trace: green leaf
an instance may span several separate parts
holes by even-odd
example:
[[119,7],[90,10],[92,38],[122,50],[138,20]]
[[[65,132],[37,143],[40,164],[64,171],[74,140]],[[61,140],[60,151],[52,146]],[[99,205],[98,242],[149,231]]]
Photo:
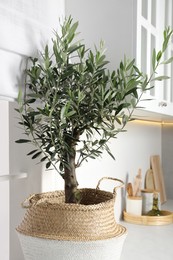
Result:
[[83,47],[83,45],[73,45],[68,48],[68,53],[70,54],[74,52]]
[[45,48],[45,54],[44,52],[45,56],[46,59],[50,57],[49,56],[48,45],[46,45]]
[[46,58],[45,61],[45,68],[48,69],[50,65],[49,58]]
[[70,30],[69,30],[67,35],[68,43],[72,43],[71,42],[73,39],[75,35],[76,30],[78,26],[78,22],[76,22],[71,26]]
[[170,31],[170,27],[167,27],[164,31],[163,35],[164,33],[164,41],[162,45],[162,52],[163,52],[167,49],[170,38],[172,36],[172,32],[173,32],[171,29]]
[[17,143],[27,143],[31,142],[31,140],[25,139],[21,139],[14,141]]
[[122,61],[120,63],[120,69],[123,70],[124,70],[124,65]]
[[62,172],[64,168],[63,163],[61,161],[59,165],[59,170]]
[[43,157],[40,161],[42,162],[46,160],[47,158],[47,156]]
[[77,113],[76,112],[75,110],[71,110],[73,111],[69,111],[66,115],[67,118],[69,118]]
[[99,141],[99,145],[101,145],[101,146],[105,144],[107,141],[106,139],[102,139]]
[[33,153],[37,152],[37,148],[36,150],[33,150],[27,154],[28,156],[33,154]]
[[34,97],[33,99],[29,99],[25,100],[24,104],[30,104],[35,102],[36,100]]
[[155,70],[156,62],[156,52],[155,47],[152,54],[152,66],[153,70]]
[[46,163],[46,169],[47,169],[51,166],[51,162],[50,161]]
[[67,111],[67,107],[68,106],[64,105],[61,110],[60,117],[62,123],[65,123],[66,122],[66,118],[65,115]]
[[54,39],[53,45],[53,49],[57,64],[61,63],[62,65],[63,61],[63,60],[58,50],[56,41]]
[[39,152],[35,154],[32,156],[32,159],[34,159],[41,155],[42,153],[43,152]]
[[171,77],[165,76],[160,76],[156,77],[150,81],[160,81],[169,79]]
[[168,64],[173,62],[173,57],[172,57],[167,60],[162,62],[161,64]]
[[145,91],[148,85],[148,77],[146,74],[141,85],[142,92],[143,91]]
[[19,90],[17,100],[18,103],[21,104],[22,98],[22,89],[20,87]]
[[139,70],[137,66],[133,65],[134,70],[138,73],[138,75],[142,76],[142,72]]
[[162,56],[162,52],[160,51],[159,51],[156,58],[157,62],[159,62]]
[[106,149],[106,151],[113,159],[114,161],[115,159],[114,155],[109,151],[111,150]]
[[126,71],[130,70],[133,66],[135,62],[135,59],[133,59],[128,65],[126,68]]

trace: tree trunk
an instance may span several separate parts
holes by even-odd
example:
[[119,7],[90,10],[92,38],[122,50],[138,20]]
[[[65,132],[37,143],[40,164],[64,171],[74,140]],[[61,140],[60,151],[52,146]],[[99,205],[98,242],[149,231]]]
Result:
[[76,177],[75,157],[76,153],[74,147],[73,150],[73,155],[72,155],[69,153],[67,153],[66,158],[68,165],[69,166],[64,168],[64,172],[65,190],[65,202],[68,203],[76,203],[78,202],[77,193],[77,189],[78,183]]

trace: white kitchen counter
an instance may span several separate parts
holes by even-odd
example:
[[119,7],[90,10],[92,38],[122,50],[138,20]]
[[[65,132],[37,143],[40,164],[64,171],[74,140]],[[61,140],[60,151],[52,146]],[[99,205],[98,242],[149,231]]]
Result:
[[[124,244],[122,253],[121,260],[173,260],[173,224],[164,225],[160,226],[150,226],[131,224],[121,220],[121,224],[128,229],[128,234]],[[164,204],[162,205],[162,209],[173,211],[173,200],[169,200]]]

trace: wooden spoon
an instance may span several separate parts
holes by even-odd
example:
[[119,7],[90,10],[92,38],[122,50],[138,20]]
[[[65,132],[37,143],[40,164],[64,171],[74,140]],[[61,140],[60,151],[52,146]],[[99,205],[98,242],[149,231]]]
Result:
[[126,188],[128,195],[129,196],[133,196],[133,190],[132,183],[128,183]]

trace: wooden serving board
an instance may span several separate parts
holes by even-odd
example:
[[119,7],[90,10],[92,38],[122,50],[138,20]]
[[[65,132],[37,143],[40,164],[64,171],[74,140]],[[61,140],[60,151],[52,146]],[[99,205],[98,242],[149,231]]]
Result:
[[164,182],[163,173],[160,160],[160,156],[159,155],[155,155],[150,157],[151,168],[153,172],[153,174],[155,190],[158,190],[160,193],[160,200],[161,204],[167,201],[166,195],[165,184]]
[[145,188],[147,189],[154,190],[155,188],[154,183],[153,170],[152,169],[148,169],[146,173],[145,180]]

